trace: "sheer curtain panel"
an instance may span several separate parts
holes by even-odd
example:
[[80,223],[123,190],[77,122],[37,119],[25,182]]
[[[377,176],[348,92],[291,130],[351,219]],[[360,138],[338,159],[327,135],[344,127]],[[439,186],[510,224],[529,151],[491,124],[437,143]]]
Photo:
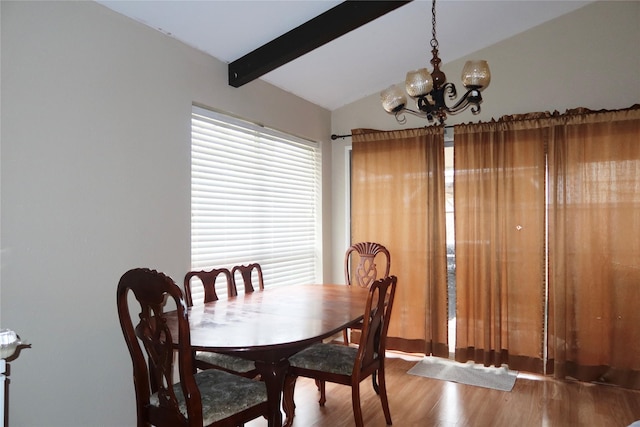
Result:
[[502,120],[498,122],[455,126],[454,190],[455,206],[457,319],[455,359],[462,362],[473,360],[486,366],[508,364],[510,368],[543,373],[545,294],[545,138],[547,131],[537,122],[526,122],[515,120]]
[[549,153],[550,189],[550,326],[550,358],[554,363],[555,377],[609,383],[640,390],[640,106],[625,110],[605,112],[574,111],[554,121]]
[[351,193],[351,242],[375,241],[387,247],[392,256],[391,274],[399,277],[394,308],[387,341],[387,348],[448,357],[447,336],[447,300],[444,174],[444,135],[442,126],[427,128],[384,132],[361,129],[353,130]]

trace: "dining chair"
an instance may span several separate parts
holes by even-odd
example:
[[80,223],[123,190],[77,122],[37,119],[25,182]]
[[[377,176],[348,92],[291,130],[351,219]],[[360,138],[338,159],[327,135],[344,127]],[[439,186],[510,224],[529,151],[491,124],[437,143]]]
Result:
[[264,283],[262,270],[260,264],[256,263],[245,265],[236,265],[231,270],[231,274],[233,282],[233,287],[232,291],[234,296],[237,295],[238,284],[241,278],[243,284],[245,293],[250,293],[255,291],[254,285],[257,281],[257,285],[260,290],[264,290]]
[[[389,276],[391,264],[391,258],[390,253],[386,247],[381,244],[374,242],[359,242],[350,246],[345,253],[344,265],[345,283],[350,286],[354,284],[361,287],[369,287],[371,283],[380,277],[385,277]],[[362,324],[360,323],[343,330],[343,340],[345,345],[349,345],[349,334],[361,330]],[[384,264],[384,273],[380,275],[377,267],[376,260],[380,260],[382,257]],[[375,372],[372,376],[372,382],[374,390],[379,394],[379,388]]]
[[[294,393],[296,378],[300,376],[319,380],[323,388],[326,381],[351,386],[352,390],[352,405],[356,427],[363,427],[359,384],[364,379],[378,371],[379,383],[379,396],[387,424],[392,424],[387,397],[385,375],[385,360],[386,340],[397,282],[396,276],[388,276],[371,283],[368,293],[362,329],[362,339],[358,347],[354,347],[329,343],[317,343],[288,358],[290,364],[285,381],[283,406],[289,422],[293,420],[295,410]],[[320,406],[324,406],[326,401],[321,390]]]
[[[195,426],[236,426],[268,414],[267,393],[264,383],[214,369],[194,373],[187,308],[182,292],[171,278],[154,270],[139,268],[127,271],[120,279],[117,289],[117,306],[120,325],[133,362],[133,379],[136,401],[137,427],[153,425],[158,427]],[[164,308],[168,301],[176,305],[178,328],[177,336],[173,336],[167,326]],[[179,381],[174,384],[174,372],[178,373]],[[173,357],[177,348],[177,357]],[[139,304],[139,310],[134,309]]]
[[[226,268],[215,268],[211,270],[190,271],[185,274],[184,281],[185,298],[188,308],[194,305],[193,295],[194,287],[199,285],[203,287],[204,293],[203,303],[219,300],[216,290],[216,283],[219,278],[223,278],[225,281],[227,294],[228,298],[234,295],[234,286],[230,270]],[[230,355],[220,353],[204,351],[196,351],[194,355],[194,369],[219,369],[249,378],[254,378],[259,374],[253,361]]]
[[[381,244],[374,242],[360,242],[351,245],[345,252],[344,265],[345,283],[349,286],[355,285],[366,288],[380,277],[385,277],[389,276],[391,263],[390,253],[386,247]],[[349,345],[349,338],[350,332],[357,331],[361,332],[362,322],[343,329],[343,341],[344,345]],[[324,394],[325,387],[321,380],[317,380],[316,383],[321,393],[321,400],[327,400]],[[379,387],[376,372],[372,376],[372,384],[375,391],[379,394]],[[376,260],[383,259],[384,264],[384,274],[379,274]]]

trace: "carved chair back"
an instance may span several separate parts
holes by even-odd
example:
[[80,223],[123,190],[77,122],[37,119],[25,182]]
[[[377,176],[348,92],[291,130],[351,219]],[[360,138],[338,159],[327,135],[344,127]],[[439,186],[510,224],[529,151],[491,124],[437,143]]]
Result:
[[[379,278],[386,277],[389,275],[391,263],[390,254],[386,247],[378,243],[372,242],[361,242],[352,245],[346,250],[344,262],[345,281],[347,285],[355,284],[362,287],[369,287],[373,282]],[[381,264],[381,270],[379,271],[376,261],[384,258],[385,264]]]

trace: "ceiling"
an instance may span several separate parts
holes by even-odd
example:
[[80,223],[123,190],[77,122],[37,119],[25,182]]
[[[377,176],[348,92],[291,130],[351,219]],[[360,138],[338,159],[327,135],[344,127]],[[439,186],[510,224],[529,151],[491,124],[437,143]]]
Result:
[[[431,0],[414,0],[262,76],[261,79],[329,110],[333,110],[359,99],[381,91],[390,85],[403,81],[406,71],[430,66],[431,12]],[[242,1],[186,0],[97,0],[100,4],[175,38],[226,63],[230,63],[268,42],[341,3],[333,0]],[[504,0],[496,1],[474,0],[440,0],[436,5],[437,31],[442,69],[450,75],[449,79],[456,84],[459,70],[447,71],[447,63],[470,55],[474,52],[590,3],[595,0],[575,1]]]

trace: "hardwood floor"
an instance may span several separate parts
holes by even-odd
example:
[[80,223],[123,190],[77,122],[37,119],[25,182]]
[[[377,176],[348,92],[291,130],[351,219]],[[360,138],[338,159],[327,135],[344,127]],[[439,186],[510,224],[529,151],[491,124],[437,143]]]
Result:
[[[563,382],[539,376],[520,374],[511,393],[409,375],[407,371],[420,359],[409,355],[391,353],[387,360],[387,386],[393,425],[399,427],[514,427],[575,427],[579,426],[608,427],[624,427],[640,419],[640,391],[627,390],[615,387],[575,382]],[[349,387],[327,383],[327,401],[324,408],[318,407],[319,394],[313,381],[299,377],[295,391],[296,412],[293,427],[338,427],[354,425],[351,404],[351,392]],[[382,427],[386,425],[379,400],[367,379],[361,383],[361,399],[365,427]],[[259,427],[267,425],[265,420],[261,419],[246,424],[247,427]]]

